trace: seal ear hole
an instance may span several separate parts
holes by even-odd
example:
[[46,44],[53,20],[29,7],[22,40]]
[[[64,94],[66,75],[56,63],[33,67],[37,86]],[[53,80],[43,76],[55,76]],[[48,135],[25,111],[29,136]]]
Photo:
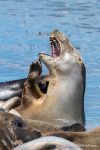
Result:
[[80,63],[82,61],[80,57],[79,59]]

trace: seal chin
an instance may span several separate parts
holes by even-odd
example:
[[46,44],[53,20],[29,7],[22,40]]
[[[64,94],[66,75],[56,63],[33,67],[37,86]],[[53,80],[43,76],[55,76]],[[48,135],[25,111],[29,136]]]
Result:
[[42,53],[40,53],[39,58],[39,59],[43,61],[43,62],[47,67],[51,65],[53,64],[51,63],[49,63],[53,61],[53,57],[50,56]]

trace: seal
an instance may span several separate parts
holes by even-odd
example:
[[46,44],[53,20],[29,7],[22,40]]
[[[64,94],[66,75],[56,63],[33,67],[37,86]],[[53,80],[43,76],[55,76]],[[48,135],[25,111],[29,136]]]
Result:
[[[26,118],[34,119],[51,123],[62,126],[66,126],[71,125],[75,123],[79,123],[80,124],[85,125],[84,103],[85,82],[85,75],[86,73],[85,66],[82,59],[77,51],[71,44],[66,36],[61,32],[57,30],[56,30],[51,33],[50,38],[51,45],[52,51],[52,56],[40,53],[40,58],[42,61],[47,67],[49,71],[49,84],[48,89],[46,94],[41,95],[38,99],[34,96],[32,97],[28,95],[27,96],[27,92],[22,95],[26,94],[25,95],[25,98],[22,99],[24,106],[16,110],[20,113],[20,114]],[[30,85],[29,81],[28,82]]]
[[27,150],[25,149],[29,150],[27,149],[36,150],[81,150],[83,149],[79,148],[79,146],[69,141],[62,138],[57,137],[53,136],[52,137],[48,136],[46,137],[42,137],[33,141],[28,142],[15,148],[14,150]]
[[28,123],[22,118],[9,113],[6,113],[0,112],[0,150],[10,150],[19,145],[35,139],[41,137],[41,133],[32,126],[28,125]]
[[68,140],[78,145],[84,150],[96,150],[100,149],[100,127],[97,127],[97,128],[90,130],[92,131],[84,132],[72,132],[66,131],[68,132],[64,131],[65,132],[60,131],[48,133],[44,134],[44,136],[55,136],[63,138]]

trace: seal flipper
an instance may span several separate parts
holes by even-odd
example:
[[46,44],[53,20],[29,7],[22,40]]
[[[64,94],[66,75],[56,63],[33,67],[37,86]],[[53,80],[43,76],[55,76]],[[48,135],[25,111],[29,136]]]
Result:
[[[30,76],[33,72],[37,72],[38,76],[40,76],[42,72],[42,65],[40,60],[39,58],[36,62],[32,62],[32,64],[30,66],[29,74],[28,75],[28,79]],[[34,76],[33,79],[34,81]]]
[[24,89],[22,93],[22,105],[27,105],[35,99],[36,100],[42,96],[43,96],[43,94],[40,89],[38,83],[36,81],[41,74],[42,72],[42,66],[40,60],[37,60],[37,61],[31,64],[30,66],[29,75],[28,73],[28,78],[25,83],[24,85]]
[[42,65],[40,59],[38,59],[34,64],[33,62],[30,66],[30,69],[28,77],[28,83],[30,87],[30,89],[31,95],[32,95],[36,98],[38,99],[39,98],[42,96],[43,96],[43,94],[40,89],[38,83],[37,85],[36,81],[41,74],[42,72]]

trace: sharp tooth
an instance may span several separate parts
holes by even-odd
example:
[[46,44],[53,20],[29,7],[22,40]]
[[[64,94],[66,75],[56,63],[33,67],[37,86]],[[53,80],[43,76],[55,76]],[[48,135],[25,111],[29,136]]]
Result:
[[57,43],[56,41],[56,45],[59,45]]

